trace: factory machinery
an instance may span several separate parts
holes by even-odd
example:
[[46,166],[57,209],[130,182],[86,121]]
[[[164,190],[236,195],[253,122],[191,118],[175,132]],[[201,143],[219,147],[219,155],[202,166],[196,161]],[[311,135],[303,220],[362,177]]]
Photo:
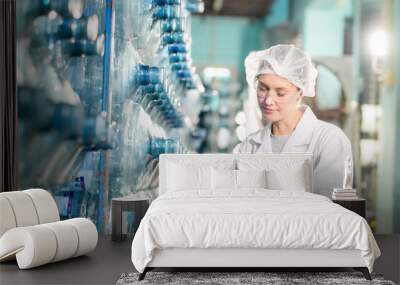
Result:
[[191,108],[205,90],[191,62],[191,13],[202,13],[205,4],[200,0],[34,0],[30,1],[17,1],[17,71],[19,188],[43,187],[53,192],[62,217],[86,216],[93,220],[100,231],[110,231],[110,199],[141,191],[154,190],[158,183],[158,156],[162,153],[185,153],[193,151],[199,143],[199,138],[195,135],[193,122],[198,115],[196,108]]

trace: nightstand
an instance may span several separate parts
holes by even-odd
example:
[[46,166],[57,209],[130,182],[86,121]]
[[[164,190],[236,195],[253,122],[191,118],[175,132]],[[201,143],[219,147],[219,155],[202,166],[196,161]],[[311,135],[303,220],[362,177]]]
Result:
[[136,193],[124,197],[116,198],[112,198],[112,241],[121,241],[125,240],[127,235],[126,230],[127,227],[126,214],[125,212],[134,212],[135,216],[135,223],[134,227],[136,232],[141,220],[144,216],[151,202],[154,197],[146,193]]
[[362,198],[357,198],[359,199],[349,200],[337,200],[333,199],[332,201],[342,206],[343,207],[356,213],[362,217],[365,218],[366,216],[366,200]]

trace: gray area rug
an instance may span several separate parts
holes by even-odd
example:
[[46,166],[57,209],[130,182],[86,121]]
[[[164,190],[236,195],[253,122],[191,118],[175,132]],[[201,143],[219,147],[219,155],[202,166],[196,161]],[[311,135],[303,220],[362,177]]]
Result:
[[211,284],[215,285],[220,284],[226,285],[237,284],[281,284],[285,285],[298,284],[325,284],[332,285],[363,284],[396,285],[392,281],[384,280],[382,276],[378,275],[372,275],[373,281],[366,280],[360,272],[155,272],[149,271],[144,280],[138,281],[139,273],[130,273],[122,274],[116,284],[118,285],[149,284],[155,284],[159,285],[168,284],[176,285],[193,284]]

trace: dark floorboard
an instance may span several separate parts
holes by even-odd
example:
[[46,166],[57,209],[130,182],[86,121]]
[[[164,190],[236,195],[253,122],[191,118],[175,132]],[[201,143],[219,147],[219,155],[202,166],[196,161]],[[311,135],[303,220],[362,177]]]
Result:
[[384,275],[385,279],[391,280],[397,284],[400,284],[400,234],[395,235],[376,235],[376,239],[378,244],[381,251],[381,257],[377,259],[374,265],[374,271]]
[[[28,270],[19,270],[15,262],[4,263],[0,265],[0,285],[19,284],[115,284],[121,274],[125,272],[130,272],[135,271],[130,259],[130,249],[132,238],[120,243],[112,242],[110,236],[101,236],[96,250],[87,256],[84,256]],[[383,274],[385,278],[393,281],[398,284],[400,283],[400,235],[377,235],[376,239],[382,252],[382,256],[375,262],[374,272]]]

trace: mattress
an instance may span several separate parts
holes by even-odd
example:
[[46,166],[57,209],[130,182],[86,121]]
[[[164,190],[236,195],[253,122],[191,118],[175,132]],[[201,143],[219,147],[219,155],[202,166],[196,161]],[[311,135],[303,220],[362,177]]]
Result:
[[215,248],[280,249],[308,249],[359,250],[366,266],[372,272],[374,260],[380,255],[380,251],[366,221],[360,216],[334,203],[326,197],[312,193],[296,191],[284,191],[260,189],[243,189],[239,191],[212,193],[197,190],[165,193],[154,200],[138,228],[132,244],[132,261],[136,269],[141,273],[153,257],[155,250],[173,248],[196,248],[200,249]]

